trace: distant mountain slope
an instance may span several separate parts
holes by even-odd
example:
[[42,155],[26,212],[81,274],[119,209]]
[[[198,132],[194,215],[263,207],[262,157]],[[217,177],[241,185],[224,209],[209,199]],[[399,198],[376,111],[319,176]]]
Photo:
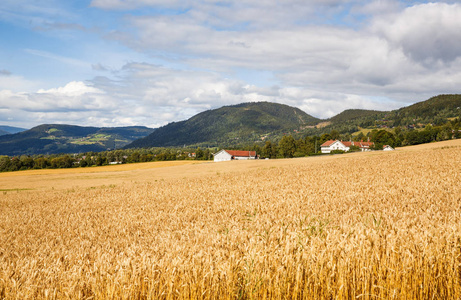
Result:
[[[160,147],[191,145],[216,146],[238,146],[252,144],[258,141],[268,140],[277,141],[283,134],[296,133],[300,136],[304,135],[319,135],[336,130],[342,134],[347,133],[352,134],[359,129],[390,128],[397,126],[406,126],[431,124],[440,125],[456,117],[461,117],[461,95],[440,95],[418,103],[392,111],[378,111],[354,109],[347,110],[327,120],[321,120],[311,116],[297,108],[286,105],[266,102],[245,103],[202,112],[184,121],[171,123],[156,130],[144,127],[129,127],[107,128],[85,127],[66,125],[42,125],[19,133],[0,136],[0,155],[43,154],[101,151],[123,147],[127,148]],[[314,127],[321,122],[322,126]]]
[[355,109],[348,109],[333,117],[327,120],[333,123],[339,123],[346,122],[361,118],[379,115],[383,113],[382,111],[371,110]]
[[408,123],[438,123],[445,122],[447,118],[457,117],[461,116],[461,95],[457,94],[453,94],[449,95],[441,95],[433,97],[425,101],[419,102],[409,106],[394,111],[387,117],[394,119],[398,125],[402,124],[405,125]]
[[0,135],[12,134],[20,132],[27,130],[27,129],[15,127],[10,126],[6,126],[2,125],[4,126],[0,126]]
[[200,113],[185,121],[171,123],[158,129],[148,136],[129,144],[124,148],[129,148],[177,146],[205,143],[212,144],[220,143],[231,144],[237,141],[239,142],[260,140],[262,136],[278,133],[287,132],[300,129],[304,126],[313,125],[321,121],[307,114],[300,109],[281,104],[264,102],[256,102],[254,103],[246,103],[218,108]]
[[328,130],[341,128],[341,126],[356,126],[368,128],[372,128],[378,126],[386,126],[390,128],[398,126],[406,126],[418,124],[434,124],[439,125],[445,123],[450,119],[456,117],[461,117],[461,95],[456,94],[452,95],[441,95],[433,97],[425,101],[419,102],[412,105],[391,111],[381,111],[363,110],[355,109],[347,110],[327,120],[330,124]]
[[137,139],[144,137],[154,131],[154,129],[139,126],[131,127],[117,127],[111,128],[85,127],[69,125],[49,124],[44,124],[19,133],[0,136],[0,155],[8,155],[12,156],[26,154],[44,154],[69,153],[95,151],[103,151],[109,149],[119,148]]

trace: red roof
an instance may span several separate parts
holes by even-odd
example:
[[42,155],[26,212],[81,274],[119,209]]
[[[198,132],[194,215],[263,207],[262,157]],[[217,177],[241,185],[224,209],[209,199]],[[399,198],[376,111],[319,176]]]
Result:
[[326,147],[331,145],[335,142],[337,141],[335,140],[329,140],[327,141],[320,146],[322,147]]
[[364,141],[358,142],[350,142],[342,141],[342,142],[346,147],[357,146],[361,148],[365,148],[373,146],[373,143],[371,142],[362,142]]
[[254,157],[256,156],[256,152],[254,151],[250,151],[232,150],[225,150],[226,152],[235,157],[235,156],[242,157]]

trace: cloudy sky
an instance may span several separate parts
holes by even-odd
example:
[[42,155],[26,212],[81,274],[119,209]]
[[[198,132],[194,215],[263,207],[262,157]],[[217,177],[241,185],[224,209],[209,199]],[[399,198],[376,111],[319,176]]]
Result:
[[327,118],[349,108],[388,110],[405,106],[444,93],[461,93],[461,5],[457,1],[357,0],[96,0],[0,0],[0,124],[28,128],[45,123],[60,123],[91,126],[120,126],[139,125],[157,127],[172,121],[184,120],[201,111],[242,102],[271,101],[295,106],[316,117]]

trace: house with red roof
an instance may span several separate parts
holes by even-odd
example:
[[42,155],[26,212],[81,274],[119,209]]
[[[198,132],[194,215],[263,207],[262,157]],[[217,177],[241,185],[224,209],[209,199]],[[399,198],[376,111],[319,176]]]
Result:
[[244,160],[255,159],[257,158],[256,151],[252,151],[232,150],[224,150],[224,149],[214,154],[214,161],[217,162],[235,160]]
[[346,152],[349,151],[352,146],[357,146],[362,151],[370,151],[374,144],[374,143],[370,142],[366,142],[360,141],[361,142],[346,141],[334,140],[330,140],[328,141],[327,141],[321,145],[321,152],[324,153],[329,153],[332,151],[337,150],[341,150]]
[[389,145],[384,145],[383,147],[383,151],[392,151],[395,149]]

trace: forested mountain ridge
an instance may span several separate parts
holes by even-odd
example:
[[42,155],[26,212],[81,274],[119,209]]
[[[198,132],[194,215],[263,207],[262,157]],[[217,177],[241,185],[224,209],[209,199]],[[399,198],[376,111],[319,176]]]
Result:
[[325,121],[321,130],[310,130],[304,134],[311,135],[322,134],[334,130],[344,134],[347,133],[351,134],[361,129],[388,128],[400,127],[405,128],[414,128],[423,127],[428,124],[437,125],[441,125],[454,118],[461,116],[461,95],[457,94],[441,95],[433,97],[425,101],[419,102],[409,106],[390,111],[354,110],[347,110]]
[[126,146],[125,148],[166,147],[189,145],[216,146],[236,146],[264,140],[278,140],[284,135],[289,134],[309,136],[322,134],[335,130],[342,134],[352,134],[363,128],[390,128],[398,126],[412,128],[422,124],[442,124],[451,118],[461,116],[461,95],[440,95],[418,103],[392,111],[382,111],[355,109],[346,110],[330,119],[322,120],[315,118],[296,108],[285,105],[265,102],[247,103],[219,108],[200,113],[185,121],[171,123],[160,128],[151,134]]
[[232,147],[237,148],[255,144],[263,144],[267,141],[278,142],[283,136],[292,135],[297,139],[308,136],[319,136],[333,132],[348,139],[359,134],[366,135],[373,129],[383,129],[388,130],[392,128],[409,130],[421,128],[428,124],[442,125],[461,116],[461,95],[440,95],[418,103],[392,111],[379,111],[355,109],[347,110],[329,119],[323,120],[311,116],[297,108],[281,104],[265,102],[244,103],[201,112],[187,120],[168,124],[155,130],[147,127],[121,127],[111,128],[85,127],[69,125],[41,125],[19,133],[0,136],[0,155],[24,155],[66,153],[98,152],[122,147],[134,148],[198,146],[206,148],[213,147]]
[[420,123],[424,124],[431,123],[436,125],[445,123],[447,119],[461,116],[461,94],[450,94],[448,95],[441,95],[433,97],[425,101],[419,102],[409,106],[391,112],[388,117],[394,121],[393,126],[403,126],[416,123]]
[[154,131],[154,129],[140,126],[126,127],[86,127],[70,125],[52,124],[44,124],[22,132],[0,136],[0,155],[46,154],[67,153],[73,153],[93,151],[97,152],[121,147],[135,140],[143,137]]
[[441,95],[433,97],[425,101],[415,103],[415,104],[392,111],[383,111],[365,110],[355,109],[347,110],[327,120],[337,124],[355,121],[357,124],[366,120],[376,120],[385,121],[392,126],[406,126],[418,123],[422,124],[426,124],[430,123],[434,124],[443,123],[449,118],[457,117],[460,115],[461,99],[461,95],[455,94],[449,95]]
[[353,121],[362,118],[366,117],[379,116],[386,112],[373,110],[353,109],[348,109],[326,120],[327,121],[336,124]]
[[185,121],[171,123],[160,128],[151,134],[126,146],[125,148],[130,148],[178,146],[196,144],[201,144],[216,145],[225,143],[228,144],[237,144],[243,141],[264,139],[276,134],[281,134],[301,130],[306,126],[313,126],[321,120],[311,116],[297,108],[282,104],[263,102],[254,102],[222,107],[217,109],[205,111],[196,115]]

